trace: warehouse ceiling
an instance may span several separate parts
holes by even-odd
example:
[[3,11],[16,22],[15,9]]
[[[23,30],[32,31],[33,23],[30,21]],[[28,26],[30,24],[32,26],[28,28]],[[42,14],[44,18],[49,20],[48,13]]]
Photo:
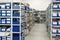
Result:
[[38,10],[42,11],[40,10],[46,10],[51,1],[52,0],[28,0],[28,4],[29,3],[31,8]]

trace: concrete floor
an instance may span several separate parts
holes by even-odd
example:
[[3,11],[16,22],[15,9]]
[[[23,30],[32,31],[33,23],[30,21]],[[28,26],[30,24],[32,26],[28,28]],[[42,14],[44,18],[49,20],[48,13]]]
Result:
[[47,35],[46,28],[45,24],[38,24],[36,23],[34,27],[32,29],[28,36],[26,36],[25,40],[49,40],[48,36]]

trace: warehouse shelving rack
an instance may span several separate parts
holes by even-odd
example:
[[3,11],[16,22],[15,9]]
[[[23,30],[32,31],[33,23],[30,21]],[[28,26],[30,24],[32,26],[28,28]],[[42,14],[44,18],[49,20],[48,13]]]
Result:
[[0,40],[24,40],[24,37],[21,36],[24,36],[21,31],[21,22],[22,24],[21,19],[21,3],[19,2],[0,2]]
[[47,25],[48,29],[48,32],[50,35],[49,34],[50,40],[60,40],[59,36],[60,38],[60,0],[52,0],[51,4],[50,5],[47,10],[47,21],[48,27]]
[[[27,20],[29,19],[29,22],[32,15],[28,17],[28,16],[30,14],[29,12],[30,12],[29,4],[20,2],[20,0],[19,1],[12,0],[12,1],[11,0],[9,2],[0,2],[0,40],[25,40],[25,35],[26,35],[26,33],[29,33],[29,28],[27,28],[31,26],[30,23],[28,23],[28,21]],[[7,0],[6,0],[7,1]],[[33,13],[32,13],[33,14]],[[31,22],[32,22],[32,21]],[[29,25],[28,24],[29,24]],[[28,30],[27,30],[28,29]],[[3,31],[2,30],[3,30]],[[2,35],[3,34],[3,35]]]

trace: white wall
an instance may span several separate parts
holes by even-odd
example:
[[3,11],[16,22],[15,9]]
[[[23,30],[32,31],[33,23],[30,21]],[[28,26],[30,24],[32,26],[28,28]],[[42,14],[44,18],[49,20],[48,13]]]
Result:
[[46,9],[50,3],[52,1],[50,0],[28,0],[28,4],[29,3],[31,8],[33,8],[37,10],[46,10]]

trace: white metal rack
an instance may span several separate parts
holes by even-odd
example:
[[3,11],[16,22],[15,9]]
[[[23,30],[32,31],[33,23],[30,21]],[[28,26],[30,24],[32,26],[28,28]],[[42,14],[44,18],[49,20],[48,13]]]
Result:
[[[20,13],[21,9],[20,6],[21,8],[21,2],[17,1],[19,2],[15,2],[11,1],[12,2],[0,2],[0,12],[1,10],[0,15],[1,13],[0,17],[1,15],[0,20],[0,31],[1,35],[0,36],[0,40],[21,40],[21,11]],[[14,13],[16,10],[18,12],[19,10],[19,13]],[[8,14],[7,12],[8,10]],[[1,7],[1,5],[2,5],[2,6]],[[9,6],[8,7],[8,5],[9,5]],[[9,13],[10,13],[10,14],[9,15]],[[3,34],[2,35],[2,33],[3,33]]]
[[47,25],[49,26],[47,26],[50,39],[51,40],[60,40],[59,36],[60,38],[60,0],[52,0],[51,4],[50,5],[47,9]]

